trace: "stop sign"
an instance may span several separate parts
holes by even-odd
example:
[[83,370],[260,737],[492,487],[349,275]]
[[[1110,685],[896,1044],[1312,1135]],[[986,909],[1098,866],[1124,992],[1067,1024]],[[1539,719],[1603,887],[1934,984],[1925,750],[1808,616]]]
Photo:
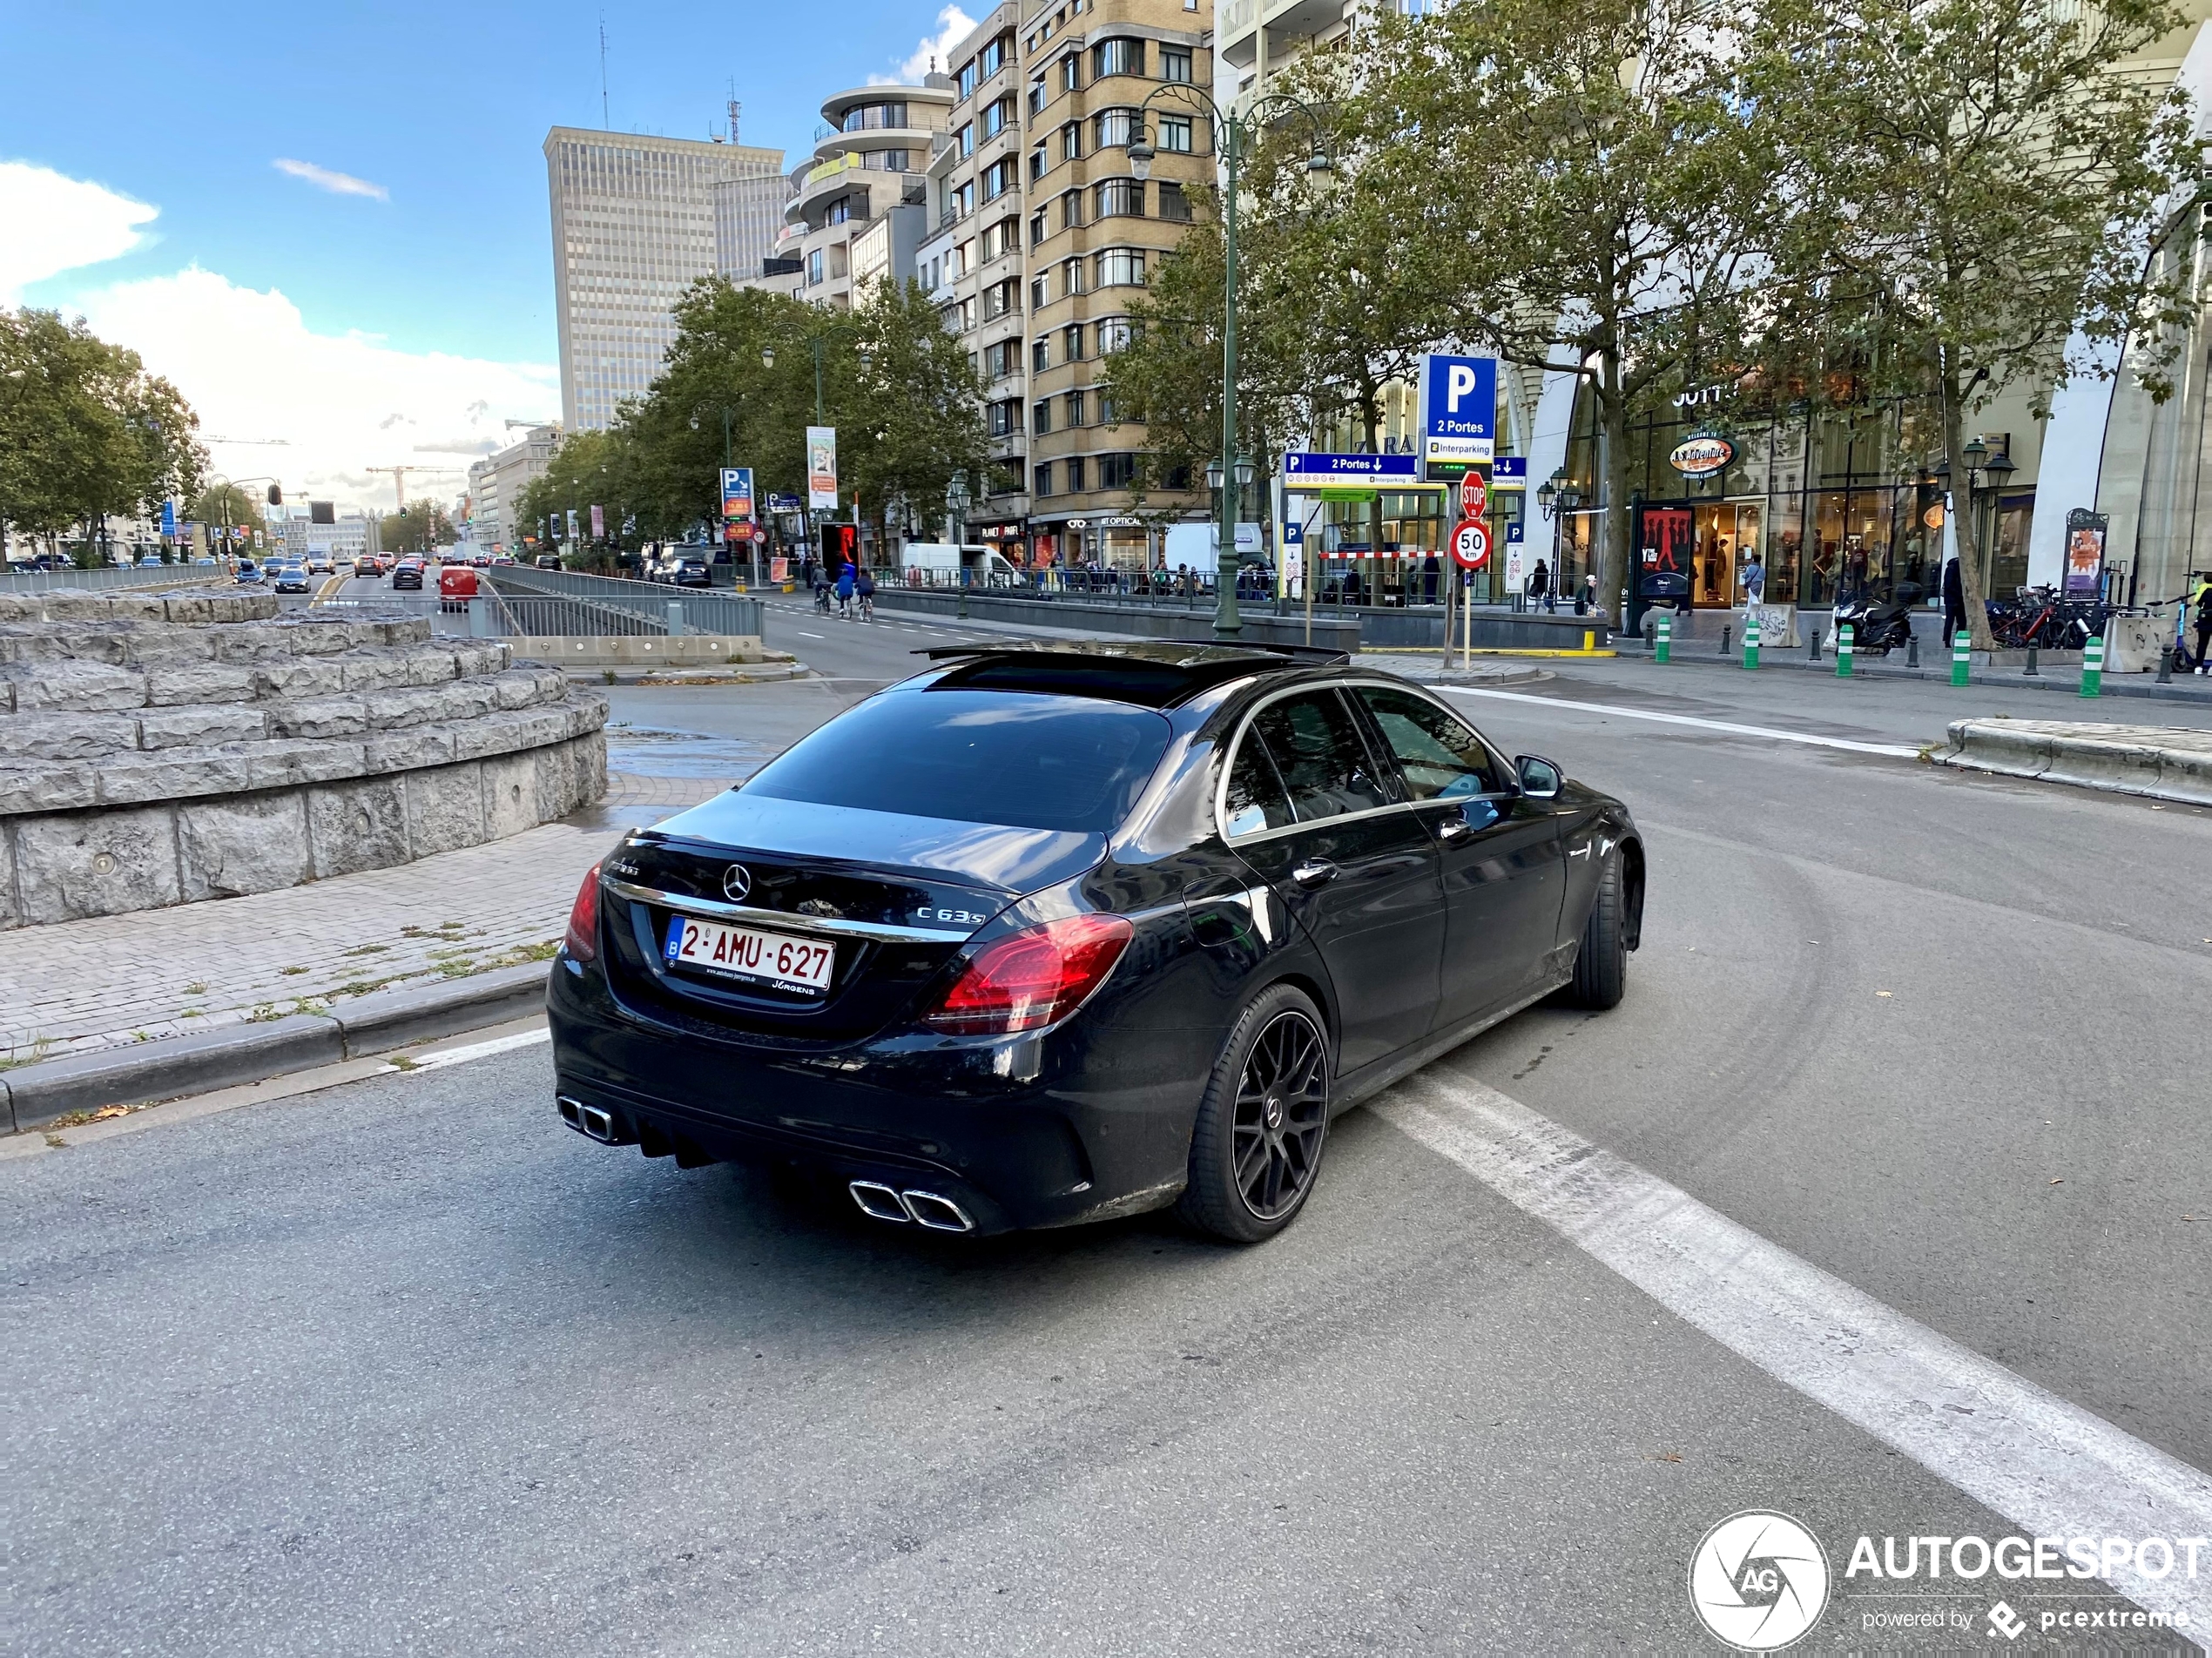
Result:
[[1462,477],[1460,483],[1460,515],[1462,519],[1472,520],[1483,517],[1487,503],[1487,489],[1480,474],[1471,468]]
[[1469,519],[1458,523],[1453,533],[1451,547],[1453,558],[1461,567],[1471,570],[1483,568],[1488,560],[1491,549],[1490,533],[1486,523],[1478,519]]

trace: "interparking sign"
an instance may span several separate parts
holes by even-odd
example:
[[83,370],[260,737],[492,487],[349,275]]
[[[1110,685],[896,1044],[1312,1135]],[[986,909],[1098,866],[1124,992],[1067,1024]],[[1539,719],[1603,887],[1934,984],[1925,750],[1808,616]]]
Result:
[[1424,354],[1421,382],[1422,460],[1433,462],[1488,462],[1494,460],[1498,365],[1494,358]]

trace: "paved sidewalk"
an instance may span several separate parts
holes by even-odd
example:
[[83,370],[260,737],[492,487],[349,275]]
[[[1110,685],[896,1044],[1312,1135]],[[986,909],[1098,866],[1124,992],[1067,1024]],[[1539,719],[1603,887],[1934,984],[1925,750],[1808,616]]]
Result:
[[348,997],[393,986],[426,983],[551,956],[583,873],[626,828],[661,819],[718,792],[759,760],[715,766],[727,776],[610,774],[609,794],[594,807],[515,836],[399,866],[264,893],[12,931],[0,947],[0,1062],[14,1064],[327,1008]]

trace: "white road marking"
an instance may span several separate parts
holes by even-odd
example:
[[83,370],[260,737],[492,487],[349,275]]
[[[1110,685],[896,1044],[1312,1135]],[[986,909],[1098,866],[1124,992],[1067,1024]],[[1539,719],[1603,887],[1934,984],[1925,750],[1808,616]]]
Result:
[[1916,746],[1864,742],[1720,720],[1632,709],[1616,705],[1494,690],[1444,685],[1437,687],[1451,696],[1489,698],[1698,728],[1893,758],[1917,759],[1921,751]]
[[801,637],[817,640],[823,640],[825,636],[800,630],[797,630]]
[[[2035,1537],[2200,1538],[2212,1533],[2212,1478],[1791,1254],[1628,1161],[1600,1149],[1501,1094],[1471,1080],[1432,1069],[1384,1094],[1371,1108],[1410,1136],[1463,1168],[1707,1335],[1925,1467]],[[2191,1579],[2177,1547],[2170,1576],[2115,1574],[2106,1580],[2138,1604],[2201,1632],[2212,1619],[2212,1558]]]
[[550,1029],[542,1028],[433,1054],[406,1066],[387,1064],[386,1072],[421,1071],[469,1062],[531,1045],[550,1041]]

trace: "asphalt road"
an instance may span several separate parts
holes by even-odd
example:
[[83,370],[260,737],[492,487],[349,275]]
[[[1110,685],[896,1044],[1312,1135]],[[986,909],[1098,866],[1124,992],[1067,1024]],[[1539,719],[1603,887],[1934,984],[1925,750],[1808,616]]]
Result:
[[[1962,1465],[1899,1446],[1695,1304],[1630,1282],[1416,1132],[1395,1104],[1342,1120],[1317,1197],[1294,1229],[1258,1250],[1218,1249],[1157,1219],[969,1244],[901,1236],[725,1167],[686,1172],[583,1141],[553,1116],[545,1048],[536,1046],[299,1097],[0,1159],[13,1244],[5,1321],[7,1644],[43,1651],[1284,1652],[1717,1649],[1691,1613],[1684,1573],[1706,1529],[1738,1509],[1781,1509],[1822,1539],[1837,1577],[1814,1646],[1904,1651],[2000,1644],[1984,1623],[2000,1594],[2029,1621],[2017,1649],[2175,1650],[2171,1634],[2090,1641],[2041,1633],[2040,1615],[2129,1609],[2093,1581],[1892,1583],[1843,1572],[1857,1536],[2036,1533]],[[1737,1290],[1777,1250],[1896,1312],[1960,1362],[1988,1360],[2162,1456],[2212,1468],[2212,1120],[2203,1109],[2212,958],[2206,812],[1960,774],[1808,738],[1909,749],[1962,713],[2006,711],[2000,692],[1664,670],[1599,664],[1461,704],[1509,751],[1542,751],[1630,801],[1651,847],[1651,903],[1626,1003],[1603,1016],[1538,1008],[1429,1068],[1407,1099],[1517,1102],[1739,1225]],[[815,685],[615,693],[617,718],[775,747],[899,672],[931,635],[818,620],[772,609],[769,637],[831,676]],[[2130,1492],[2033,1446],[2018,1454],[2067,1534]],[[1966,1621],[1933,1634],[1873,1621],[1929,1611]]]

